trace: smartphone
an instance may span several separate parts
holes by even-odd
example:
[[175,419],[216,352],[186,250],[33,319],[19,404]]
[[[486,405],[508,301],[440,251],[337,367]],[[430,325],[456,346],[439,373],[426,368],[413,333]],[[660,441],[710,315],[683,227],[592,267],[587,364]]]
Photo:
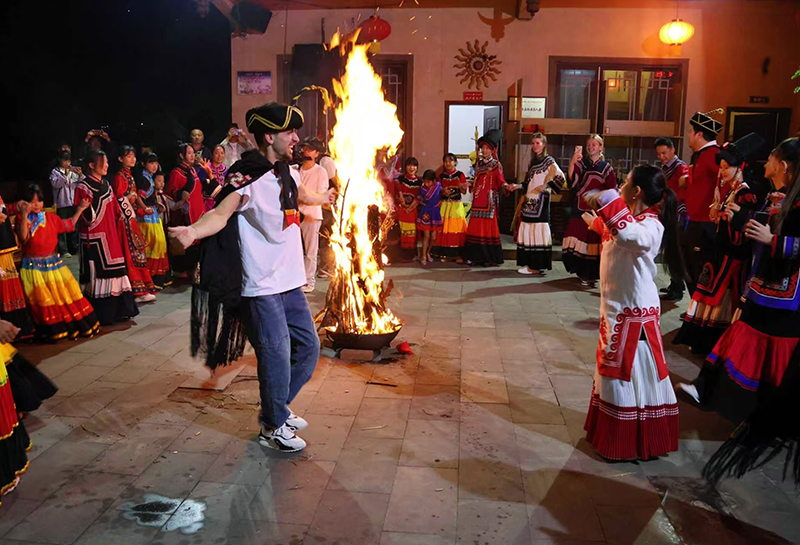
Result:
[[757,222],[763,225],[767,225],[768,223],[769,217],[769,213],[764,211],[760,211],[755,213],[754,218]]
[[578,153],[582,154],[583,148],[583,146],[582,145],[579,145],[575,146],[575,152]]

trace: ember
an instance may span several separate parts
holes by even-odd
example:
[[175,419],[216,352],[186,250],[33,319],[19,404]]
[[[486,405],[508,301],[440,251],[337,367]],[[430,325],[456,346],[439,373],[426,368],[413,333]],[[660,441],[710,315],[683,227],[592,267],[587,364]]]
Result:
[[[330,240],[335,256],[335,270],[327,294],[326,307],[322,324],[332,337],[372,336],[387,338],[386,346],[403,324],[386,305],[392,287],[391,282],[385,284],[383,266],[386,258],[382,253],[384,239],[394,220],[392,212],[386,204],[383,186],[378,179],[375,163],[376,153],[385,148],[394,153],[403,136],[394,105],[384,99],[381,79],[373,70],[367,58],[367,45],[355,45],[351,42],[343,45],[349,50],[345,74],[340,81],[334,81],[334,91],[337,98],[336,121],[330,146],[342,184],[334,212],[335,223]],[[385,213],[386,220],[380,221],[381,212]]]

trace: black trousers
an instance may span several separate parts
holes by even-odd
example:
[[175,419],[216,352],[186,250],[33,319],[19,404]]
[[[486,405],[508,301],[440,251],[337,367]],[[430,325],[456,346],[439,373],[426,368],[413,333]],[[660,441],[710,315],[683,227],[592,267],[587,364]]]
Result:
[[[73,255],[77,255],[79,251],[78,240],[78,234],[76,230],[70,233],[63,233],[58,235],[58,252],[62,255],[69,253]],[[59,218],[66,219],[70,218],[76,213],[76,207],[72,206],[68,207],[58,207],[56,211]]]
[[712,252],[715,238],[716,226],[713,222],[699,222],[689,221],[686,230],[680,234],[680,241],[686,266],[687,276],[686,281],[690,295],[694,290],[698,279],[704,266]]

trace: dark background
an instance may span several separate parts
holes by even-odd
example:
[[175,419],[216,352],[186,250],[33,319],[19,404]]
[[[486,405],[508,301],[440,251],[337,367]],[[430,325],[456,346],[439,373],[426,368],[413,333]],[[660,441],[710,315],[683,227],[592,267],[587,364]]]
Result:
[[205,19],[200,17],[192,0],[72,0],[64,2],[8,0],[0,3],[0,71],[4,110],[0,133],[4,160],[0,169],[3,195],[30,181],[45,182],[61,142],[72,144],[74,164],[88,129],[104,127],[116,144],[152,144],[166,168],[172,166],[177,140],[188,141],[191,128],[204,129],[207,146],[222,140],[230,123],[231,101],[230,53],[230,26],[226,18],[213,6]]

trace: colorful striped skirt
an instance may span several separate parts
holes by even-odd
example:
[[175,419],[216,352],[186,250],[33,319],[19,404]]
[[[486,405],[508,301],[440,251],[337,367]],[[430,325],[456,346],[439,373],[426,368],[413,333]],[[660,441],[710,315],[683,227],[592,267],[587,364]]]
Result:
[[468,225],[466,217],[469,208],[469,204],[458,201],[444,201],[441,205],[442,229],[437,238],[436,244],[431,253],[436,256],[445,258],[450,257],[460,257],[465,241]]
[[172,275],[167,250],[167,243],[164,230],[159,214],[155,213],[144,217],[139,223],[139,227],[145,240],[145,253],[147,261],[147,267],[149,271],[156,288],[160,290],[172,284]]
[[0,318],[10,322],[20,329],[15,341],[29,340],[33,338],[34,332],[34,326],[29,312],[26,306],[24,293],[13,257],[13,250],[0,254],[0,268],[3,272],[0,276]]
[[57,254],[40,257],[23,256],[21,276],[25,294],[37,327],[37,335],[50,341],[57,341],[65,339],[73,339],[79,336],[90,337],[99,331],[99,323],[92,306],[83,295],[80,287],[72,274]]
[[27,454],[31,447],[31,441],[23,424],[18,419],[17,409],[12,392],[8,372],[6,367],[14,358],[20,358],[13,346],[6,344],[0,344],[0,496],[7,494],[15,488],[19,481],[20,476],[27,471],[29,465]]

